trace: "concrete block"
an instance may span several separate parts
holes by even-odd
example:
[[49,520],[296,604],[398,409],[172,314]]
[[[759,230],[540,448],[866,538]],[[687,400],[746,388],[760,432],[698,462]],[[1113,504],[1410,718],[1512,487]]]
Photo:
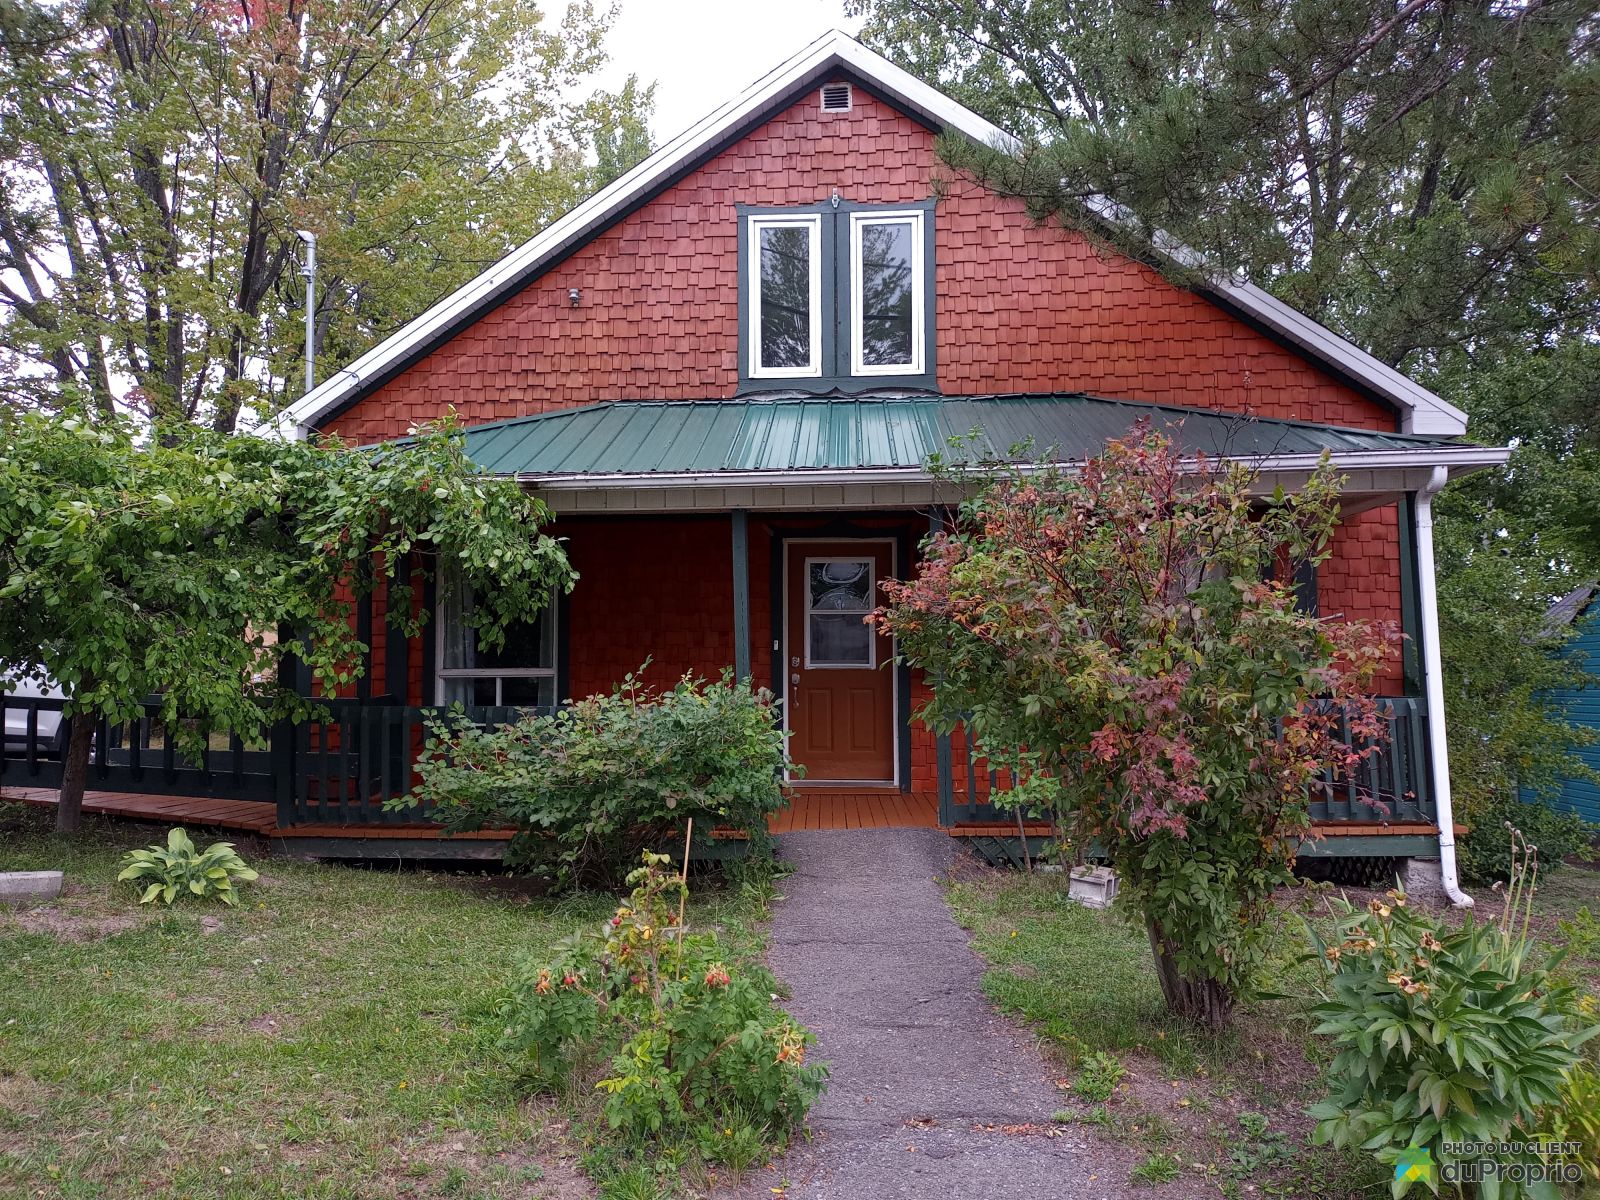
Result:
[[25,871],[21,872],[0,872],[0,905],[26,907],[47,903],[59,897],[63,884],[63,873],[59,871]]
[[1117,876],[1110,867],[1078,867],[1071,870],[1069,886],[1069,898],[1087,907],[1102,909],[1109,907],[1117,892]]
[[1410,899],[1419,904],[1430,907],[1449,907],[1450,901],[1443,887],[1441,863],[1439,859],[1419,858],[1414,857],[1406,860],[1402,877],[1405,892]]

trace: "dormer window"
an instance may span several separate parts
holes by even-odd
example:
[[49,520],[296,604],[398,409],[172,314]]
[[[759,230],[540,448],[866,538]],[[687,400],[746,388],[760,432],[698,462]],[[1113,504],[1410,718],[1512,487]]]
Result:
[[750,218],[749,293],[755,318],[749,349],[749,376],[762,379],[819,377],[821,373],[821,281],[822,263],[820,214],[807,216]]
[[932,269],[932,202],[902,206],[866,206],[831,202],[798,210],[740,209],[740,367],[742,390],[863,391],[882,387],[933,388]]

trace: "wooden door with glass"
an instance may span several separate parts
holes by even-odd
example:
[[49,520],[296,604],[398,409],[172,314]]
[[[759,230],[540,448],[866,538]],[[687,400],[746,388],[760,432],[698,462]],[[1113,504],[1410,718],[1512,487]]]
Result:
[[892,540],[791,540],[785,544],[785,711],[791,760],[806,767],[802,783],[855,783],[887,785],[895,782],[893,641],[866,624],[866,616],[882,602],[880,583],[894,570]]

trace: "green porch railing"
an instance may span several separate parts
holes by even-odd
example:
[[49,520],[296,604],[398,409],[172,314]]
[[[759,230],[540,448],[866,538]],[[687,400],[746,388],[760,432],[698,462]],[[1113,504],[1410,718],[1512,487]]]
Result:
[[[1436,815],[1428,763],[1425,701],[1415,697],[1379,697],[1379,707],[1388,731],[1378,748],[1352,771],[1327,774],[1313,786],[1310,808],[1314,822],[1433,823]],[[1015,785],[1014,776],[991,770],[966,735],[964,724],[953,734],[940,734],[936,744],[936,767],[941,825],[1008,822],[1015,816],[991,803],[992,794]],[[1348,740],[1350,731],[1348,714],[1341,714],[1341,736]]]
[[343,826],[410,825],[430,820],[426,809],[416,805],[390,810],[386,803],[408,795],[416,783],[415,762],[422,750],[430,721],[463,722],[494,728],[532,712],[551,713],[553,708],[530,709],[504,706],[457,709],[354,700],[325,701],[326,715],[275,729],[273,775],[276,783],[277,823],[280,827],[310,824]]
[[[86,783],[87,789],[270,802],[273,796],[270,753],[264,749],[249,749],[237,735],[213,735],[196,754],[182,751],[163,716],[160,698],[148,698],[135,719],[114,723],[102,718],[94,720],[94,736]],[[5,730],[4,753],[0,757],[0,784],[19,787],[59,788],[62,776],[63,756],[70,722],[62,715],[64,700],[0,694],[0,726]]]

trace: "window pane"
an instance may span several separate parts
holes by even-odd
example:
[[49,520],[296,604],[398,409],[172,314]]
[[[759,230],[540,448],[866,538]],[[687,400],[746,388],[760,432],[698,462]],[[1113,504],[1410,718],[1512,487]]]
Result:
[[871,563],[869,559],[810,563],[810,606],[814,609],[828,609],[858,612],[864,612],[871,608]]
[[821,613],[810,616],[810,662],[815,663],[843,665],[870,665],[872,660],[871,630],[859,613],[840,614]]
[[471,611],[471,597],[460,593],[465,589],[453,589],[440,606],[440,619],[443,623],[442,669],[554,668],[554,625],[551,609],[547,607],[532,621],[515,623],[506,629],[505,646],[491,652],[478,644],[475,629],[467,624],[462,614]]
[[444,703],[448,705],[458,703],[470,706],[491,706],[496,704],[496,680],[492,677],[478,677],[476,678],[452,678],[444,681]]
[[861,327],[862,335],[861,361],[866,366],[908,365],[913,361],[912,222],[864,223],[860,228]]
[[760,226],[759,231],[760,253],[760,363],[763,368],[805,368],[811,364],[811,243],[809,226]]
[[548,621],[548,610],[533,621],[515,623],[507,628],[505,644],[501,649],[491,651],[479,646],[472,666],[479,669],[492,668],[517,668],[554,667],[553,640],[549,635],[554,622]]
[[554,704],[554,681],[552,677],[503,677],[501,689],[502,704],[526,707],[547,706]]

